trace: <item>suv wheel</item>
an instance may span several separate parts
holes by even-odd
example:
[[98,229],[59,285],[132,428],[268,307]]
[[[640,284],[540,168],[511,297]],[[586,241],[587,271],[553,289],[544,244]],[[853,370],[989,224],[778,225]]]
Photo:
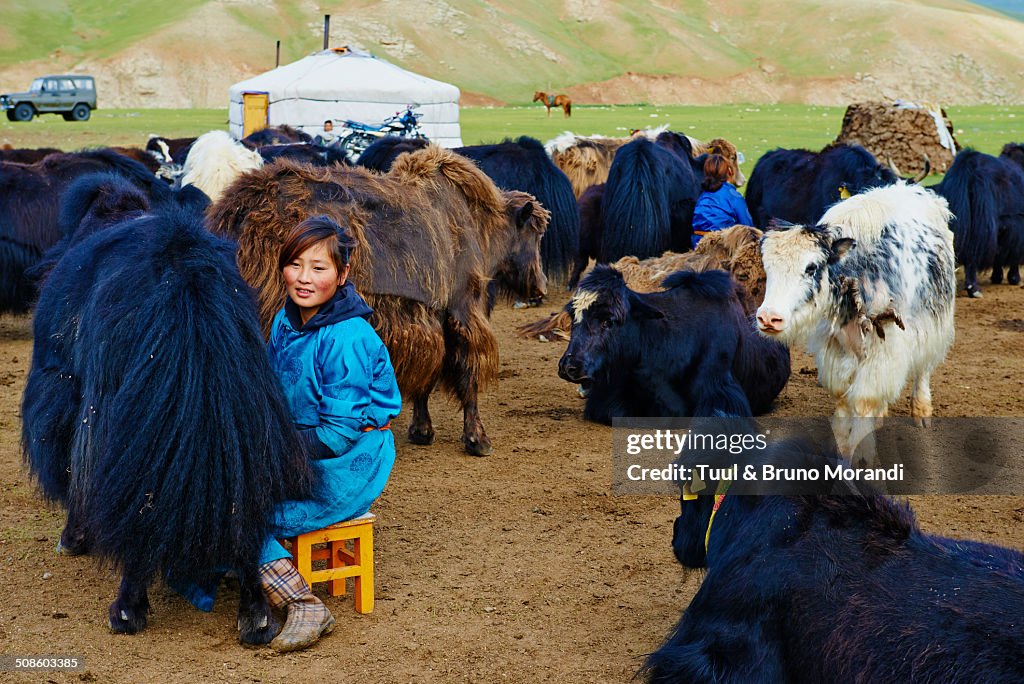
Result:
[[71,113],[72,117],[75,121],[86,121],[90,118],[91,112],[90,108],[87,104],[79,103],[73,109]]
[[14,116],[14,120],[23,122],[30,121],[35,117],[35,111],[30,104],[23,102],[17,105],[13,110]]

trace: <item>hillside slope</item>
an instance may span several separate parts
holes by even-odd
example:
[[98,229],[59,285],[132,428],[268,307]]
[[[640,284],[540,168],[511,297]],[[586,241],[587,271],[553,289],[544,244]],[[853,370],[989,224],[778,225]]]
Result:
[[523,0],[482,3],[472,0],[354,0],[316,4],[308,0],[179,0],[173,4],[125,0],[116,6],[101,0],[0,0],[0,90],[22,90],[34,75],[64,71],[91,72],[97,77],[102,107],[226,107],[228,85],[273,67],[275,40],[282,40],[282,63],[295,60],[322,46],[322,14],[332,14],[331,44],[359,46],[410,69],[454,83],[464,90],[463,103],[526,103],[535,89],[566,91],[579,103],[660,103],[793,102],[842,105],[852,100],[904,98],[949,103],[1024,103],[1024,51],[1020,49],[1024,22],[964,0],[863,0],[857,3],[835,3],[824,0]]

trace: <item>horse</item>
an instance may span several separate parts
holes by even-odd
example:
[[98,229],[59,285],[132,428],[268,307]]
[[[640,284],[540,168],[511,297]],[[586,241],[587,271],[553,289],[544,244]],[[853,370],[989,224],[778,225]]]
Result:
[[548,94],[543,91],[536,91],[531,102],[541,101],[546,108],[548,117],[550,117],[550,112],[552,107],[561,107],[564,114],[564,118],[569,118],[571,114],[572,100],[567,95],[561,94]]
[[479,389],[498,373],[498,344],[486,315],[488,282],[495,281],[526,301],[544,295],[547,282],[541,267],[540,243],[551,215],[529,193],[500,190],[474,163],[454,152],[432,145],[422,150],[400,155],[386,175],[358,167],[316,168],[283,160],[240,176],[208,211],[213,232],[238,241],[238,262],[244,278],[257,289],[264,334],[286,295],[277,264],[278,250],[291,227],[310,215],[326,214],[349,229],[361,245],[352,258],[350,278],[375,312],[369,320],[388,348],[402,393],[414,403],[409,438],[414,444],[430,444],[435,438],[427,404],[431,391],[440,383],[460,401],[464,415],[463,445],[470,455],[488,455],[493,449],[481,423],[477,401]]
[[[69,514],[60,542],[71,553],[89,553],[122,571],[119,594],[108,610],[108,625],[114,633],[134,634],[147,627],[148,586],[157,574],[206,585],[219,568],[233,567],[240,579],[239,631],[242,643],[261,644],[271,641],[278,626],[259,582],[258,554],[271,531],[275,507],[288,500],[308,498],[315,489],[314,477],[261,336],[252,294],[234,264],[234,245],[209,233],[197,212],[169,205],[162,213],[139,215],[84,237],[66,251],[43,285],[33,323],[34,349],[22,404],[22,448],[31,472],[46,497],[66,505]],[[121,205],[133,214],[138,197]]]

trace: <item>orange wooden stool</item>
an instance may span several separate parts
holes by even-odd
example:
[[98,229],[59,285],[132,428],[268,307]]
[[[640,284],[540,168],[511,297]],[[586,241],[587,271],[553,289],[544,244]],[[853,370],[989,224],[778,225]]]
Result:
[[[282,540],[286,544],[290,543],[294,566],[310,586],[320,582],[331,582],[331,595],[337,596],[346,594],[346,578],[354,578],[354,599],[356,612],[367,614],[373,611],[374,595],[373,524],[377,516],[368,512],[357,518],[334,524],[319,530]],[[327,568],[315,571],[311,565],[318,560],[327,560]],[[352,540],[352,550],[347,549],[346,542]],[[312,548],[325,543],[328,548]]]

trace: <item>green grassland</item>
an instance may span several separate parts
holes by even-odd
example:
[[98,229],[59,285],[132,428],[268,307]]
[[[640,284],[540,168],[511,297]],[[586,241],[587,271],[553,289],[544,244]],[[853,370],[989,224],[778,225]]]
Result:
[[[745,156],[744,172],[749,174],[760,155],[775,147],[819,149],[834,139],[841,127],[844,108],[795,105],[663,106],[576,106],[570,119],[563,119],[560,112],[547,119],[542,105],[530,107],[468,108],[461,109],[462,136],[465,145],[493,142],[526,134],[545,141],[567,130],[583,135],[627,136],[629,128],[655,127],[668,124],[670,128],[702,140],[721,136],[733,141]],[[143,146],[151,133],[174,138],[194,136],[213,129],[227,129],[227,109],[175,110],[99,110],[89,122],[67,122],[57,115],[45,115],[27,123],[13,123],[0,118],[0,144],[7,143],[15,147],[56,147],[67,150],[106,145]],[[960,144],[996,155],[1006,142],[1024,142],[1024,107],[974,106],[947,108]]]
[[[1011,49],[1020,23],[965,0],[873,0],[857,11],[819,0],[764,0],[754,3],[731,0],[711,5],[704,0],[668,0],[658,3],[630,0],[614,3],[568,3],[545,0],[494,1],[450,0],[438,6],[428,3],[383,3],[378,0],[328,0],[313,7],[302,0],[281,0],[271,3],[226,3],[209,0],[179,0],[173,3],[150,3],[139,0],[0,0],[0,67],[34,63],[42,74],[84,63],[94,70],[112,69],[119,58],[132,60],[141,49],[161,60],[203,67],[205,57],[241,74],[266,61],[280,39],[282,63],[294,61],[318,48],[322,14],[332,15],[332,43],[358,45],[405,68],[457,84],[465,91],[510,104],[525,104],[535,88],[563,90],[585,84],[600,84],[628,73],[697,77],[713,82],[770,69],[781,86],[811,79],[842,81],[875,69],[910,68],[883,64],[909,46],[933,57],[960,51],[997,83],[1019,78],[1020,53]],[[212,24],[224,39],[212,43],[192,36]],[[623,101],[613,94],[593,101]],[[987,0],[1003,9],[1010,0]],[[25,87],[5,82],[4,88]]]

